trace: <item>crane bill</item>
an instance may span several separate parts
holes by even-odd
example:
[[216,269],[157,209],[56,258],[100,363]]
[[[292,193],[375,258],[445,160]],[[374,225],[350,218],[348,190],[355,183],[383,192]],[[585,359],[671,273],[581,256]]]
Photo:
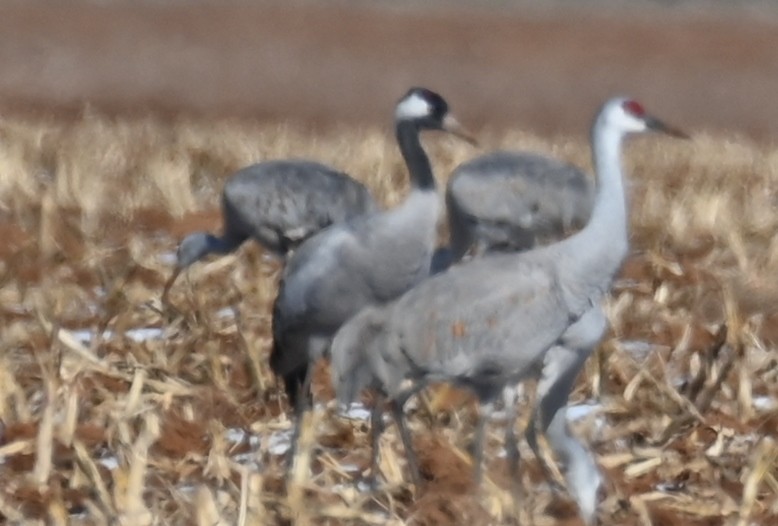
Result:
[[453,115],[447,113],[442,122],[442,129],[456,136],[472,145],[477,146],[478,144],[476,140],[469,131],[465,129]]
[[645,120],[646,125],[649,129],[669,135],[678,138],[687,139],[691,139],[690,136],[681,130],[670,126],[658,119],[653,117],[646,117]]
[[182,271],[182,269],[177,267],[173,272],[171,276],[165,284],[161,297],[161,302],[165,305],[169,304],[168,298],[169,292],[175,282]]

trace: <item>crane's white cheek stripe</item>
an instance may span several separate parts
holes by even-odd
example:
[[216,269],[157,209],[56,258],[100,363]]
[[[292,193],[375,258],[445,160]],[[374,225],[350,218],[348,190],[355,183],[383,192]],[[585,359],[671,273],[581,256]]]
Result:
[[429,115],[431,110],[428,102],[424,98],[417,94],[413,93],[398,104],[396,108],[395,118],[399,120],[406,120],[424,117]]

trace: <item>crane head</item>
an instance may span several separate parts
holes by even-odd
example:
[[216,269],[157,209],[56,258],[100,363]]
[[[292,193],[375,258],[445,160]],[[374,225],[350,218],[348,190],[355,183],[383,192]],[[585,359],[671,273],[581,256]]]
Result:
[[419,128],[446,131],[473,145],[478,144],[473,137],[458,121],[449,110],[449,105],[441,95],[429,89],[421,87],[414,87],[409,90],[400,100],[397,104],[394,117],[397,122],[405,121],[414,122]]
[[161,298],[163,303],[168,303],[169,292],[175,282],[182,271],[209,253],[218,242],[213,236],[205,232],[196,232],[189,235],[183,239],[178,248],[176,254],[176,265],[172,275],[165,284]]
[[620,133],[638,133],[648,131],[655,131],[679,138],[689,139],[690,137],[684,132],[667,124],[646,112],[642,104],[633,99],[622,97],[617,97],[605,103],[596,122],[603,124]]
[[361,390],[372,385],[376,379],[375,360],[381,354],[376,345],[380,345],[384,319],[383,311],[377,307],[367,307],[361,311],[340,328],[333,339],[330,349],[332,383],[335,387],[337,398],[340,404],[346,405],[357,400]]

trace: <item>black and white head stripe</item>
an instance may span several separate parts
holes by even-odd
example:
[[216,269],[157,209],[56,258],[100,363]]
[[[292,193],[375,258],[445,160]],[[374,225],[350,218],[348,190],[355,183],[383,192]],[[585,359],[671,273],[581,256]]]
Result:
[[442,119],[448,111],[448,106],[445,100],[438,94],[426,88],[415,87],[409,90],[408,92],[397,104],[395,116],[397,120],[408,120],[421,119],[431,117],[438,119]]

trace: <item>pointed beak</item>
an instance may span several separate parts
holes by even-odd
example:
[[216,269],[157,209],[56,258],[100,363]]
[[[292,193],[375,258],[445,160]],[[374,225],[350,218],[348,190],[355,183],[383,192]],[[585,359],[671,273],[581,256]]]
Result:
[[676,128],[669,126],[660,120],[650,116],[648,116],[644,119],[648,129],[669,135],[673,137],[685,139],[690,139],[691,137],[684,132]]
[[165,284],[161,297],[161,301],[163,305],[169,305],[169,300],[168,298],[169,292],[182,270],[180,267],[176,267],[171,276]]
[[453,115],[447,113],[442,122],[442,129],[456,136],[474,146],[478,145],[476,140],[469,131],[464,128]]

